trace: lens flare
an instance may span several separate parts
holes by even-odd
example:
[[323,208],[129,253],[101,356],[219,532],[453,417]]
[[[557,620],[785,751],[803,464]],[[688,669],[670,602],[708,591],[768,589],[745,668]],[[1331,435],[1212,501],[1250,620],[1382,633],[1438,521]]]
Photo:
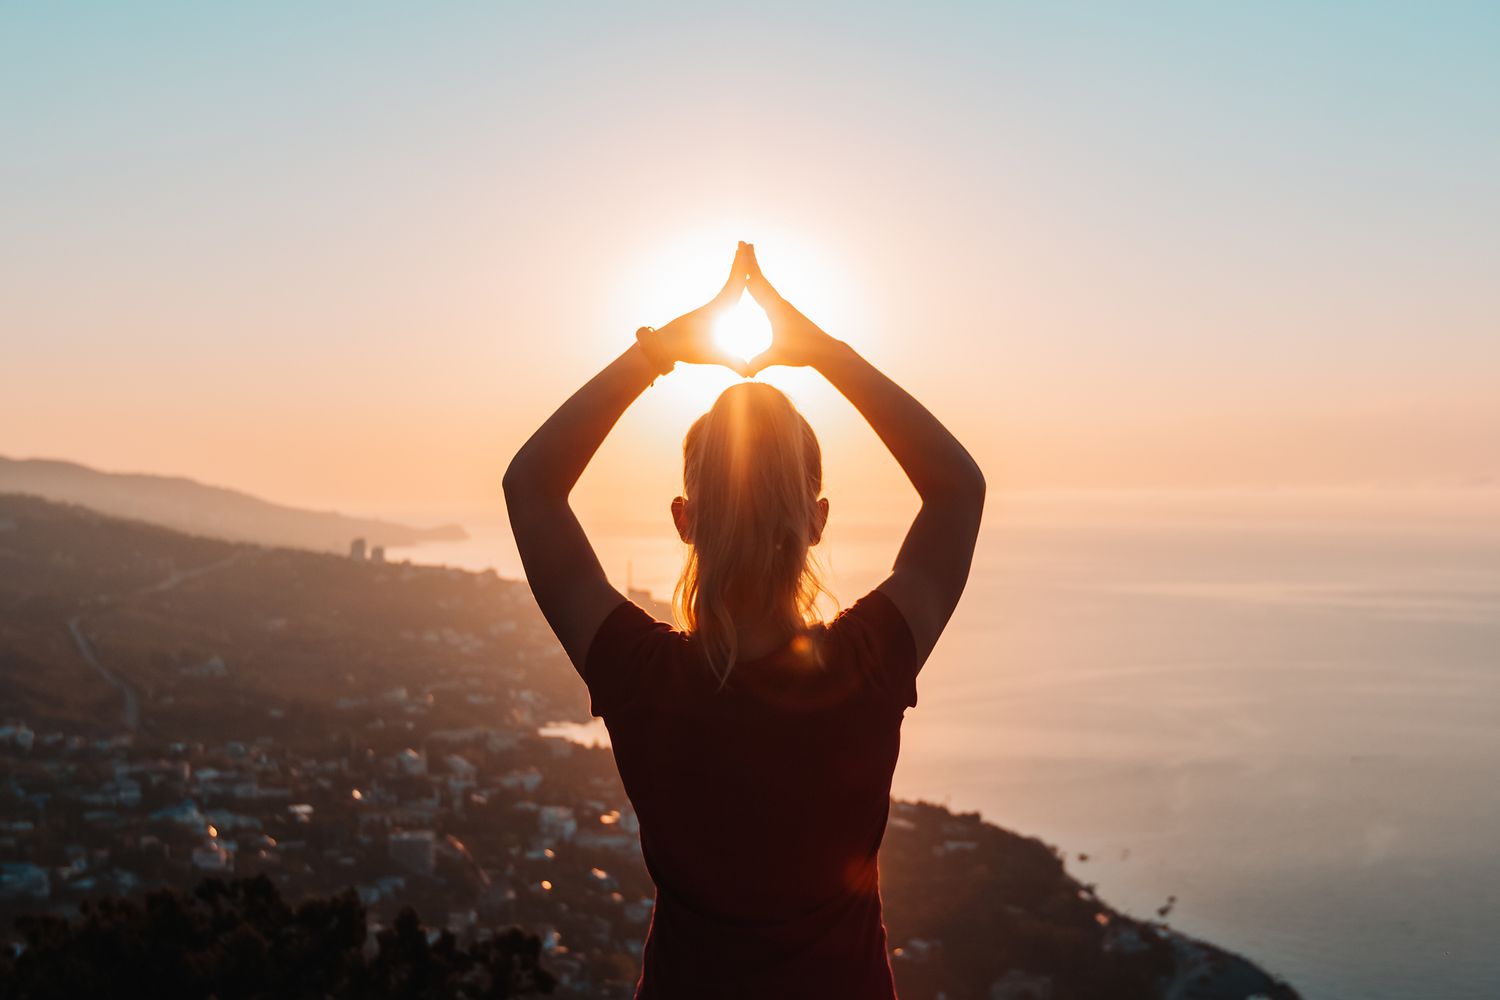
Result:
[[772,337],[769,319],[748,294],[716,321],[714,329],[714,340],[718,346],[735,357],[747,360],[760,353],[770,346]]

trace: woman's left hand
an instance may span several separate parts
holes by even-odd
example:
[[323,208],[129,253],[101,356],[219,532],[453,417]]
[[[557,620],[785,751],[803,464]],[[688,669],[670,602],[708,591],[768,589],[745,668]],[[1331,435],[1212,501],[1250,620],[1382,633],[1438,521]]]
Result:
[[749,245],[740,241],[729,277],[722,289],[709,303],[679,317],[662,327],[645,336],[646,347],[657,359],[696,364],[721,364],[743,375],[749,374],[745,361],[727,352],[713,341],[714,324],[723,313],[736,304],[744,291],[751,264]]

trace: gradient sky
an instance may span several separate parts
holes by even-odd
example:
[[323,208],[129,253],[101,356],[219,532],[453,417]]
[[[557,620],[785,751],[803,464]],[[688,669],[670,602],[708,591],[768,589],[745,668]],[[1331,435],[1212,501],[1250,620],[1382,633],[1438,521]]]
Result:
[[[1500,475],[1500,4],[1247,2],[1233,4],[589,5],[13,4],[0,8],[0,455],[64,457],[108,468],[184,474],[286,501],[367,510],[496,507],[504,462],[534,425],[647,323],[658,325],[713,294],[738,238],[756,241],[768,276],[813,318],[882,365],[953,425],[1000,487],[1471,483]],[[728,377],[693,372],[657,383],[607,446],[580,500],[618,513],[671,496],[682,431]],[[830,488],[900,482],[854,414],[814,378],[772,375],[803,403],[828,448]]]

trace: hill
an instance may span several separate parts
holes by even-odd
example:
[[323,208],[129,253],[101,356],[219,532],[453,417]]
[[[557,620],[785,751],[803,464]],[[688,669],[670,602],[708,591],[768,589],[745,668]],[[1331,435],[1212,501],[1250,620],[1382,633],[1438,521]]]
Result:
[[[607,750],[540,735],[547,722],[588,719],[585,694],[521,581],[443,568],[385,564],[201,538],[27,497],[0,495],[0,701],[8,718],[0,721],[0,929],[38,909],[61,918],[106,895],[139,899],[162,887],[188,891],[204,876],[266,877],[286,900],[334,896],[352,887],[377,936],[408,908],[467,944],[515,923],[536,934],[559,997],[628,998],[652,902],[636,821]],[[1294,1000],[1296,993],[1239,956],[1114,909],[1067,871],[1060,852],[1040,841],[929,803],[894,802],[879,868],[893,963],[903,1000]]]
[[44,459],[12,459],[0,456],[0,493],[22,493],[83,506],[118,517],[142,520],[186,532],[240,541],[339,552],[347,551],[352,539],[363,537],[370,545],[407,546],[426,541],[462,540],[468,535],[457,524],[422,529],[380,520],[353,517],[330,511],[312,511],[277,504],[234,490],[203,484],[187,478],[105,472],[70,462]]

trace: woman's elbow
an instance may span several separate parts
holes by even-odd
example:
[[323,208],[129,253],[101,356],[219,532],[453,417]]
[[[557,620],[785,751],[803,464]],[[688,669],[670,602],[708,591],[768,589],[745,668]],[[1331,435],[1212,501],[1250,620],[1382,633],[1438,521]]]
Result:
[[956,463],[942,479],[937,492],[949,500],[983,504],[987,487],[985,478],[981,469],[971,456],[965,454],[962,461]]
[[502,491],[509,505],[532,500],[547,502],[566,499],[571,487],[560,481],[554,470],[524,447],[512,460],[502,478]]
[[952,476],[918,491],[923,506],[946,511],[956,516],[961,514],[982,512],[985,502],[986,486],[982,475],[976,474],[972,476]]
[[984,515],[986,487],[984,477],[975,465],[972,470],[960,473],[956,470],[938,482],[929,484],[927,489],[919,491],[922,512],[917,519],[945,526],[936,530],[961,548],[967,545],[970,549]]
[[502,478],[502,488],[504,495],[508,498],[513,498],[534,484],[537,477],[531,467],[524,447],[513,458],[509,464]]
[[963,488],[973,501],[982,507],[986,493],[987,487],[985,476],[977,463],[971,457],[968,464],[969,467],[964,477],[965,483]]

